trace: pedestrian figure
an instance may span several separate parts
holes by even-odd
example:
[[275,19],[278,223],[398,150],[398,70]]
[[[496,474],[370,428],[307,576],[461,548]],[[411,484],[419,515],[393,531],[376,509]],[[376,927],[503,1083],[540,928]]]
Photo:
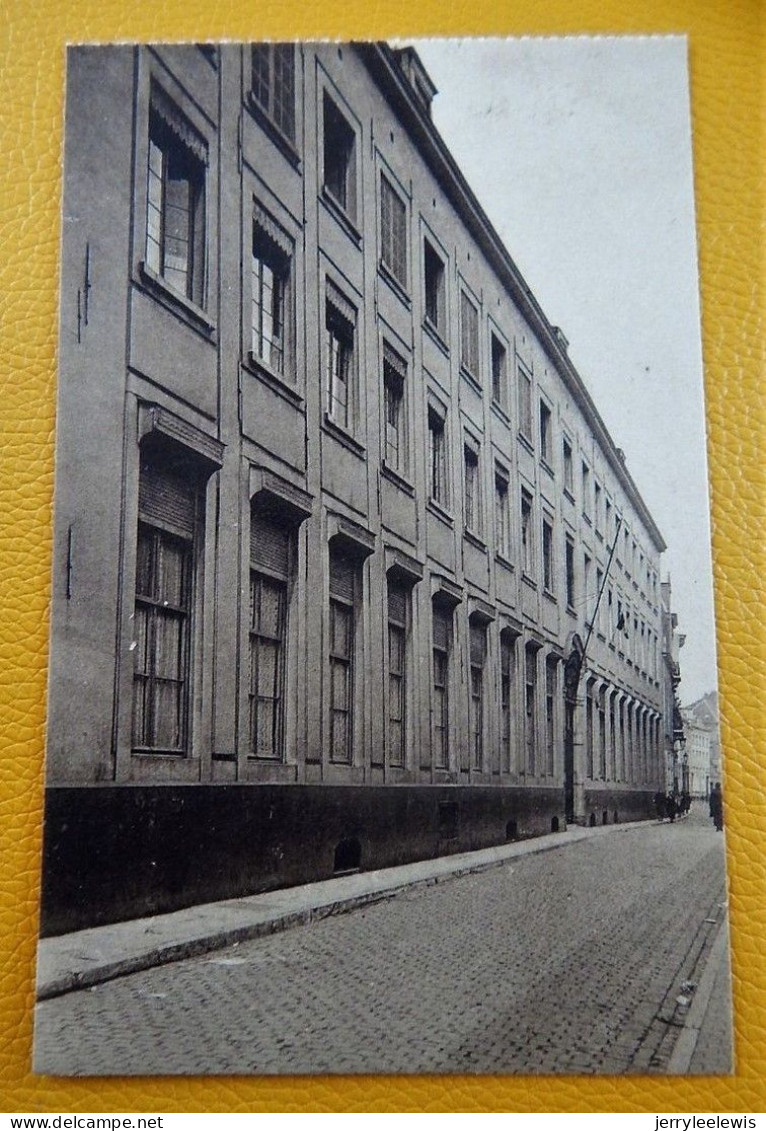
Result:
[[661,791],[657,791],[654,796],[654,802],[656,810],[656,814],[659,821],[664,819],[666,812],[666,801],[664,793]]
[[710,800],[710,813],[714,821],[715,827],[717,831],[722,831],[723,825],[723,807],[722,792],[720,783],[715,783],[711,791]]
[[676,804],[674,796],[669,793],[666,798],[665,805],[666,816],[670,819],[671,823],[675,822],[676,810]]

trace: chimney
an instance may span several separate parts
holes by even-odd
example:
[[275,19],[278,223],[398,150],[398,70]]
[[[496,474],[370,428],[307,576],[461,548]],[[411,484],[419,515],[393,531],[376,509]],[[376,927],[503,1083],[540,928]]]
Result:
[[393,51],[400,66],[419,103],[429,117],[431,116],[431,108],[433,99],[437,92],[437,88],[431,79],[416,51],[413,47],[409,46]]
[[552,326],[551,329],[560,346],[564,353],[568,353],[569,342],[561,328],[558,326]]

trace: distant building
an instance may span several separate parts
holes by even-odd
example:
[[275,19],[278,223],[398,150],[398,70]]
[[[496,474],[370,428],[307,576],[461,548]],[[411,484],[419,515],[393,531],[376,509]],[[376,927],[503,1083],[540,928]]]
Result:
[[569,355],[565,335],[549,323],[430,120],[433,86],[414,49],[327,44],[74,48],[68,56],[58,434],[43,930],[58,930],[487,845],[581,823],[599,824],[650,816],[669,738],[665,620],[658,579],[664,542]]
[[721,781],[719,726],[717,692],[711,692],[692,704],[681,709],[688,755],[691,781],[691,792],[694,796],[707,797],[713,783]]

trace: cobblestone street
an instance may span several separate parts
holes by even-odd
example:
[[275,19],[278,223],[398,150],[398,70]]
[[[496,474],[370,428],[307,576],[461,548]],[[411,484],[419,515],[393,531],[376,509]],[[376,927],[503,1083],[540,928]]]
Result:
[[[664,1072],[683,1019],[682,982],[697,983],[724,913],[725,893],[723,844],[701,807],[676,825],[654,823],[561,847],[543,854],[519,858],[491,871],[411,890],[380,904],[199,957],[130,976],[42,1003],[37,1010],[37,1066],[49,1074],[298,1073],[587,1073]],[[729,1071],[728,1049],[717,1047],[693,1070],[712,1073]]]

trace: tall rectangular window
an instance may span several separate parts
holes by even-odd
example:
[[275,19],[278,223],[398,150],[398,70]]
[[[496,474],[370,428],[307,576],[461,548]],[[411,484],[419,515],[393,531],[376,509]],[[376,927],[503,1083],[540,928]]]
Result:
[[546,771],[547,775],[553,775],[555,763],[555,714],[557,679],[557,662],[555,657],[548,657],[546,661]]
[[136,750],[175,754],[187,753],[192,610],[194,587],[194,544],[198,518],[199,492],[192,474],[148,462],[142,467],[139,483],[139,517],[137,543],[134,631],[135,635],[133,688],[132,747]]
[[384,342],[383,351],[383,370],[385,422],[386,429],[385,446],[385,458],[387,466],[401,474],[406,474],[408,467],[407,416],[406,411],[405,386],[407,366],[404,360]]
[[552,416],[551,411],[547,403],[541,400],[540,405],[540,457],[544,462],[550,466],[552,462]]
[[507,351],[496,335],[492,332],[491,337],[492,394],[493,401],[506,411],[508,406],[507,377]]
[[433,723],[434,767],[447,770],[449,764],[449,669],[452,644],[452,610],[435,601],[432,606],[433,626]]
[[295,70],[294,45],[289,43],[253,44],[252,51],[252,95],[259,108],[286,138],[294,143],[295,137]]
[[534,775],[536,771],[536,709],[537,687],[537,650],[533,647],[528,645],[525,650],[525,731],[526,769],[529,774]]
[[597,703],[598,727],[598,755],[599,775],[602,780],[606,779],[606,714],[605,691],[603,686],[599,689]]
[[564,489],[573,498],[574,492],[573,453],[571,444],[565,437],[562,444],[563,452]]
[[389,577],[387,586],[388,612],[388,744],[389,765],[402,768],[405,763],[407,684],[407,642],[410,590],[400,582]]
[[484,670],[486,655],[486,629],[484,624],[470,621],[469,628],[470,670],[470,733],[472,768],[479,771],[483,768],[483,711],[484,689]]
[[331,547],[329,567],[330,621],[329,625],[330,713],[330,759],[334,762],[348,764],[352,763],[353,739],[354,674],[356,605],[358,598],[358,564],[340,549]]
[[586,623],[589,625],[591,621],[591,611],[594,606],[594,597],[591,591],[591,571],[592,561],[589,555],[585,552],[583,560],[583,604]]
[[612,503],[607,497],[605,500],[605,509],[604,532],[607,540],[611,538],[612,534]]
[[510,544],[510,537],[509,488],[508,474],[500,467],[496,465],[495,474],[495,529],[496,551],[504,560],[509,560],[511,551]]
[[479,380],[479,343],[478,312],[475,306],[466,293],[461,291],[461,366],[475,378]]
[[596,574],[596,589],[594,597],[594,608],[598,602],[598,611],[595,620],[595,626],[599,634],[603,635],[603,618],[604,612],[603,605],[603,601],[599,601],[604,575],[601,569],[597,567]]
[[517,369],[517,390],[518,398],[519,430],[531,445],[533,441],[532,418],[532,377],[519,361]]
[[292,535],[289,527],[267,516],[254,512],[251,517],[250,636],[249,729],[251,754],[260,758],[280,760],[284,757],[284,692],[288,586],[292,563]]
[[445,419],[432,407],[428,408],[429,462],[429,485],[430,497],[436,502],[445,507],[449,504],[447,484],[447,462],[445,427]]
[[501,767],[504,772],[509,772],[511,768],[512,701],[514,650],[514,641],[509,631],[505,630],[500,637],[500,656],[501,678],[500,710],[501,714],[501,742],[502,758]]
[[542,527],[543,576],[543,582],[545,591],[551,594],[554,592],[555,581],[554,574],[554,548],[552,519],[544,515]]
[[465,525],[467,529],[480,536],[483,532],[483,515],[479,463],[479,452],[472,444],[466,443],[464,449],[465,499]]
[[292,261],[292,242],[260,208],[256,207],[251,262],[251,347],[253,356],[280,374],[285,374],[288,369],[287,361],[291,338],[292,312],[293,308],[291,283]]
[[381,174],[381,261],[405,290],[407,286],[407,213],[406,206],[387,178]]
[[602,505],[602,488],[598,482],[594,482],[594,520],[596,533],[600,533],[602,529],[601,515]]
[[567,534],[565,546],[566,558],[566,599],[568,608],[573,609],[576,603],[575,588],[575,551],[573,539]]
[[166,532],[139,523],[137,558],[135,621],[136,640],[134,678],[133,748],[172,753],[184,753],[186,744],[186,700],[188,669],[188,639],[191,610],[190,595],[191,548],[189,543]]
[[204,298],[205,216],[205,169],[207,161],[207,145],[159,86],[152,85],[150,99],[148,158],[146,259],[146,266],[183,296],[202,307]]
[[535,573],[534,562],[534,543],[532,513],[532,496],[526,491],[522,489],[521,496],[521,538],[522,560],[522,572],[529,578],[534,578]]
[[356,193],[356,136],[353,128],[333,100],[325,92],[323,102],[323,132],[324,188],[347,216],[355,223],[357,210]]
[[446,339],[446,291],[445,266],[442,259],[432,246],[428,240],[424,240],[424,268],[425,314],[426,320],[438,333],[442,339]]
[[589,522],[591,515],[591,490],[590,471],[588,466],[583,462],[581,467],[582,483],[582,514]]
[[355,331],[355,313],[348,303],[328,282],[325,317],[326,339],[326,411],[332,421],[347,430],[352,430],[354,417]]

